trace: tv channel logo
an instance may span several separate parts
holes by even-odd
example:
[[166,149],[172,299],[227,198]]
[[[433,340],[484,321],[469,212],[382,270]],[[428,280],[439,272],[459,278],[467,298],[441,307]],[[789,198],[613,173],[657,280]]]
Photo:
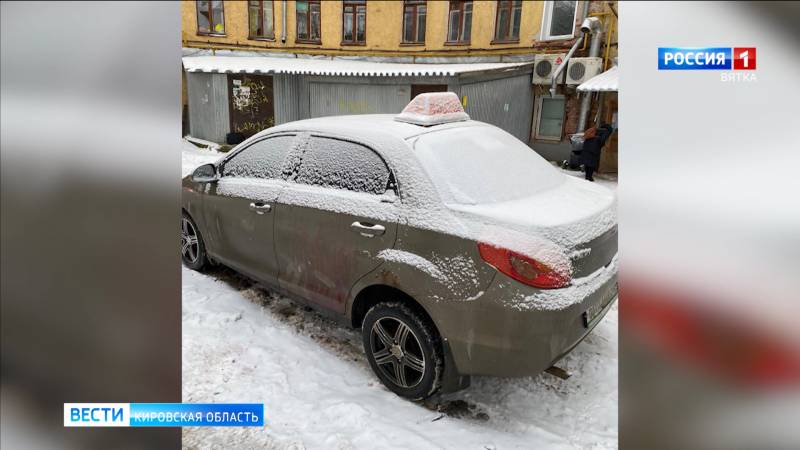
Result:
[[697,48],[673,47],[658,47],[658,70],[756,70],[756,47],[719,47]]
[[184,427],[193,426],[238,427],[264,427],[264,404],[214,403],[64,403],[64,427]]

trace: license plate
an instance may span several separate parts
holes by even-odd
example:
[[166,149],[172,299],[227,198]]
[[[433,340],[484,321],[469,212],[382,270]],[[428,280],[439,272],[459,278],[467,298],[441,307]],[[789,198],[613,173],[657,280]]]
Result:
[[606,287],[605,291],[601,297],[601,301],[597,302],[590,306],[583,314],[583,323],[586,328],[591,328],[602,312],[617,295],[617,284],[613,283]]

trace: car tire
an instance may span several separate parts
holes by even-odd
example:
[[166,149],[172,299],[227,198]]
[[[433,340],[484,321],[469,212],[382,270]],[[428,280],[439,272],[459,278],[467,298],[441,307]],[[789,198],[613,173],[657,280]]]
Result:
[[181,221],[181,258],[184,265],[191,269],[199,271],[208,265],[208,259],[206,253],[203,239],[196,224],[186,212],[183,211]]
[[443,361],[441,341],[438,333],[429,319],[402,302],[384,302],[373,306],[366,314],[363,322],[362,333],[364,349],[372,369],[384,385],[399,396],[413,400],[420,400],[429,397],[438,391],[441,385],[443,370]]

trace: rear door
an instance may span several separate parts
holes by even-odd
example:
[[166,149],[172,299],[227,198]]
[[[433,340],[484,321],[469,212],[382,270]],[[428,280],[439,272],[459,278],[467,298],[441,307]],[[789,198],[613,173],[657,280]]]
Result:
[[296,139],[295,135],[279,135],[256,141],[224,161],[220,169],[221,179],[211,186],[205,203],[208,247],[211,254],[226,264],[264,282],[277,284],[277,269],[273,240],[275,215],[278,211],[276,201],[283,184],[283,167]]
[[299,164],[295,167],[279,197],[280,206],[275,217],[275,237],[277,261],[280,268],[279,281],[282,287],[332,311],[343,313],[350,290],[357,280],[381,264],[376,256],[381,250],[393,248],[397,231],[397,212],[399,200],[396,196],[393,178],[384,160],[370,148],[354,142],[322,136],[309,135],[301,145]]

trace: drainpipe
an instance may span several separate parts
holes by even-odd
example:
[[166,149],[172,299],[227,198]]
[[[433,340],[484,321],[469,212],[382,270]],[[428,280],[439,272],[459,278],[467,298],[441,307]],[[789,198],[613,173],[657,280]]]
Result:
[[[591,98],[592,94],[589,92],[583,92],[582,96],[578,119],[578,123],[577,132],[580,133],[585,130],[587,120],[591,105]],[[603,31],[599,30],[593,34],[588,57],[599,57],[601,52]]]
[[[587,33],[595,33],[599,31],[601,26],[600,20],[595,17],[591,17],[584,19],[581,28],[582,34],[571,48],[562,62],[558,67],[552,76],[550,92],[551,96],[555,96],[558,82],[558,78],[566,67],[568,62],[578,47],[582,44]],[[594,45],[594,41],[592,41],[592,45]],[[599,50],[599,43],[598,45],[598,52]]]
[[287,31],[287,2],[288,1],[284,0],[282,2],[282,23],[281,42],[284,43],[286,42]]

